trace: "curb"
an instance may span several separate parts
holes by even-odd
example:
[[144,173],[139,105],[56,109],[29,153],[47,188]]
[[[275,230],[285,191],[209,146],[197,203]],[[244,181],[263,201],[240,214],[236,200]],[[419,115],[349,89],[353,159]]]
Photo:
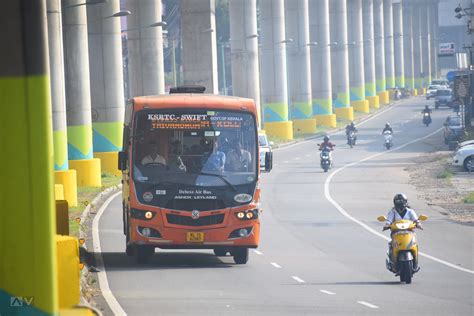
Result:
[[[80,222],[81,224],[85,224],[90,212],[95,210],[102,205],[102,204],[108,197],[122,189],[122,184],[118,184],[118,185],[110,187],[99,193],[86,207],[82,213],[80,217]],[[81,228],[80,231],[80,237],[84,239],[84,232]]]

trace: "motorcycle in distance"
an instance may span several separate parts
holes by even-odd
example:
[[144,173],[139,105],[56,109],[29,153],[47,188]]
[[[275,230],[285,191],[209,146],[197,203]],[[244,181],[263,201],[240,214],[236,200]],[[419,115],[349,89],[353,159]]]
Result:
[[[407,285],[411,283],[413,274],[419,271],[418,258],[418,246],[414,229],[416,228],[416,224],[410,220],[399,220],[393,222],[387,229],[391,229],[391,250],[388,251],[386,261],[386,268],[400,278],[400,282],[405,282]],[[384,216],[380,216],[376,219],[381,222],[384,222],[388,219]],[[427,220],[429,218],[424,215],[420,215],[418,220],[423,221]]]
[[431,124],[432,120],[430,114],[431,113],[426,112],[422,112],[423,116],[423,124],[427,127]]
[[354,145],[355,147],[356,139],[355,132],[353,131],[349,131],[347,135],[347,139],[348,145],[351,147],[349,148],[353,148]]
[[388,151],[393,145],[393,139],[392,132],[390,131],[385,131],[383,132],[384,140],[384,145]]
[[[332,166],[331,148],[327,147],[325,147],[321,149],[320,158],[320,165],[324,172],[328,172],[328,171]],[[320,144],[317,145],[320,146]]]

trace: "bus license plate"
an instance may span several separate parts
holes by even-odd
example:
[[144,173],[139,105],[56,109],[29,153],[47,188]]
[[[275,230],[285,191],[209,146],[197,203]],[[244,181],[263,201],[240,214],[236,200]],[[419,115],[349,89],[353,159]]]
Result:
[[204,233],[200,232],[187,232],[187,242],[203,242],[204,240]]

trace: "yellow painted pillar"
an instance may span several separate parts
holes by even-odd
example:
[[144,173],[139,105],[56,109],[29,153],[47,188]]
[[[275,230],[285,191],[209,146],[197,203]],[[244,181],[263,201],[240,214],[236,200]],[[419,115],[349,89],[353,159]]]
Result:
[[1,217],[0,224],[0,315],[58,315],[58,296],[55,234],[55,214],[53,176],[53,152],[51,110],[47,57],[46,26],[46,1],[24,0],[22,1],[5,1],[0,12],[0,36],[3,42],[8,44],[8,49],[4,49],[0,63],[0,116],[2,120],[0,127],[2,154],[0,192]]

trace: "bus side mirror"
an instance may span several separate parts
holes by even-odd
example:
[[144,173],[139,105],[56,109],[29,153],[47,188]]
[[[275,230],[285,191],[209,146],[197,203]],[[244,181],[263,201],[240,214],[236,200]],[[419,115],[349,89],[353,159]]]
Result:
[[272,170],[273,160],[273,153],[271,152],[266,152],[265,155],[265,172],[266,170],[268,172]]
[[123,171],[127,169],[128,153],[125,151],[120,151],[118,154],[118,169]]

